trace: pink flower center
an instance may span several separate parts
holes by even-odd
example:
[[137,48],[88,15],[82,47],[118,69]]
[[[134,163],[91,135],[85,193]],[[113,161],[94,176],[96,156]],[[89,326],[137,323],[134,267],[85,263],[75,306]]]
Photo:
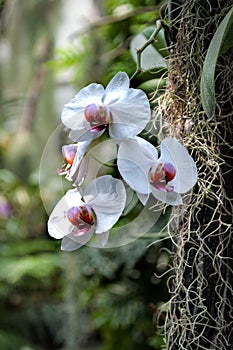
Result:
[[150,172],[150,181],[153,186],[158,189],[165,192],[171,192],[174,190],[173,186],[169,186],[168,182],[172,181],[174,178],[176,174],[176,170],[174,166],[170,163],[159,163],[159,164],[153,167],[152,168]]
[[91,104],[87,106],[84,112],[86,120],[90,123],[92,132],[100,131],[106,128],[109,122],[109,113],[105,106],[98,106],[95,104]]
[[165,173],[166,181],[169,182],[173,180],[176,174],[176,170],[174,166],[170,163],[164,163],[163,165],[163,169]]
[[94,224],[94,215],[92,209],[87,205],[86,204],[79,206],[70,208],[67,213],[67,217],[70,222],[75,226],[78,228],[78,232],[74,235],[81,235],[85,233],[90,230],[91,226]]
[[70,164],[71,166],[73,163],[74,159],[77,152],[77,146],[75,145],[65,145],[63,146],[62,147],[62,154],[66,162]]

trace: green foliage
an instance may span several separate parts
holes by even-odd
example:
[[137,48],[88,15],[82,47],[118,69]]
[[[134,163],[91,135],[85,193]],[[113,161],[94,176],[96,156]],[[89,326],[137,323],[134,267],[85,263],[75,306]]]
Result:
[[0,263],[3,265],[4,262],[4,270],[1,275],[1,282],[7,282],[11,284],[15,284],[24,278],[27,279],[33,279],[38,280],[42,279],[44,284],[46,278],[49,279],[56,271],[59,265],[59,262],[56,256],[54,255],[44,253],[38,256],[34,256],[26,255],[22,258],[18,260],[17,264],[15,264],[15,260],[11,258],[6,258],[4,257],[0,259]]
[[46,63],[47,67],[52,68],[56,65],[57,69],[66,69],[73,65],[82,60],[82,54],[81,52],[77,52],[73,46],[69,46],[71,47],[61,48],[56,50],[56,57],[53,61],[49,61]]
[[81,44],[80,42],[81,49],[75,46],[70,44],[63,48],[57,48],[55,52],[55,58],[46,62],[46,66],[53,71],[58,74],[62,72],[72,71],[71,77],[69,83],[76,85],[78,81],[80,86],[92,82],[91,76],[95,75],[94,69],[90,74],[89,70],[92,65],[96,67],[95,60],[96,56],[93,52],[93,42],[96,43],[98,39],[95,33],[90,33],[92,37],[85,35],[81,37]]
[[[119,22],[106,26],[101,29],[103,37],[105,38],[106,56],[109,59],[110,56],[110,65],[108,59],[108,65],[105,66],[106,74],[105,84],[110,78],[118,72],[116,71],[122,70],[127,72],[130,77],[136,69],[135,63],[132,59],[130,48],[130,43],[134,35],[144,30],[148,27],[148,23],[154,22],[159,16],[159,12],[155,10],[150,12],[145,12],[134,16]],[[155,5],[154,1],[139,1],[131,3],[127,1],[123,1],[120,3],[116,1],[105,1],[106,7],[111,8],[111,14],[117,11],[124,4],[132,7],[127,10],[129,11],[141,6],[153,6]]]
[[[169,214],[162,217],[151,235],[128,245],[114,249],[96,249],[84,246],[80,251],[72,253],[60,252],[60,242],[48,238],[46,225],[47,215],[41,199],[37,172],[43,147],[51,126],[59,121],[52,116],[53,85],[49,83],[47,73],[53,69],[57,74],[71,70],[71,79],[60,83],[71,83],[77,87],[96,81],[106,84],[113,75],[120,70],[125,71],[131,76],[137,67],[130,54],[130,42],[133,36],[151,25],[159,15],[157,11],[143,12],[112,23],[88,29],[81,37],[82,49],[78,49],[73,43],[64,48],[60,48],[45,64],[46,74],[43,83],[46,87],[42,94],[36,94],[36,100],[40,100],[35,112],[33,128],[25,134],[18,132],[17,127],[24,114],[23,106],[31,89],[30,82],[33,76],[35,59],[34,52],[40,38],[44,36],[55,23],[50,19],[55,17],[53,10],[56,2],[36,1],[22,1],[15,18],[20,35],[13,25],[10,34],[17,62],[23,62],[22,72],[17,64],[13,66],[10,60],[8,70],[1,66],[0,79],[3,84],[2,77],[6,70],[7,88],[1,90],[0,172],[0,262],[1,266],[0,285],[0,349],[9,350],[51,350],[56,349],[77,350],[87,348],[106,350],[125,349],[151,350],[161,348],[162,337],[158,329],[156,320],[158,307],[168,299],[166,280],[155,276],[169,269],[169,254],[162,251],[164,247],[169,248],[169,242],[159,242],[147,249],[148,244],[162,236],[158,234],[164,227]],[[117,11],[126,11],[120,5],[127,5],[129,11],[155,5],[155,1],[149,0],[125,1],[107,0],[102,4],[105,15],[116,16]],[[128,213],[136,216],[143,209],[135,197],[127,208]],[[46,188],[48,198],[53,198],[56,187],[54,179],[49,179],[49,184]],[[145,91],[149,72],[144,72],[137,77],[136,85],[144,84]],[[159,79],[166,70],[154,72],[152,79]],[[47,162],[53,162],[53,152]],[[18,92],[7,95],[8,91]],[[161,235],[166,236],[165,230]],[[60,144],[60,139],[55,141]]]
[[[80,39],[82,43],[82,49],[78,48],[74,43],[64,48],[61,48],[56,52],[55,59],[48,62],[48,66],[53,69],[58,73],[68,69],[73,69],[71,82],[75,85],[79,82],[79,87],[93,81],[99,81],[105,85],[118,71],[126,71],[130,77],[134,72],[136,68],[130,52],[130,42],[134,34],[139,33],[144,29],[146,34],[149,30],[147,31],[148,23],[153,23],[159,16],[159,7],[155,8],[155,2],[150,0],[138,0],[135,2],[125,1],[105,0],[103,4],[103,10],[106,15],[115,16],[113,22],[109,24],[104,22],[101,25],[101,21],[95,28],[95,23],[86,29],[85,33],[78,33],[72,37]],[[135,15],[134,10],[141,7],[142,11]],[[159,41],[163,40],[163,34],[160,34]],[[123,18],[126,13],[130,14],[127,18]],[[147,5],[151,10],[146,10]],[[157,1],[156,4],[158,4],[162,1]]]
[[17,349],[24,350],[36,350],[39,348],[37,347],[31,346],[31,344],[25,344],[25,339],[22,337],[14,334],[9,337],[9,332],[7,331],[0,331],[0,340],[1,348],[5,350],[13,350]]
[[[61,271],[60,256],[54,249],[59,249],[57,244],[53,244],[46,237],[46,218],[41,201],[38,187],[29,183],[24,184],[14,173],[6,169],[0,169],[0,187],[1,193],[0,202],[8,209],[0,212],[0,231],[1,235],[0,258],[1,269],[0,282],[0,311],[2,316],[0,322],[0,348],[5,350],[18,349],[29,349],[33,350],[46,349],[48,344],[57,343],[55,330],[51,328],[59,321],[59,309],[54,302],[59,299],[61,282],[57,277]],[[51,329],[55,340],[49,340],[48,335]],[[42,346],[33,345],[34,341]],[[53,313],[55,317],[49,316]]]
[[[119,349],[152,349],[151,345],[157,338],[157,344],[163,340],[159,334],[155,335],[156,326],[153,322],[154,314],[158,301],[166,301],[167,297],[166,285],[162,279],[153,276],[154,272],[161,273],[160,267],[161,262],[160,260],[162,243],[153,246],[147,249],[148,240],[138,240],[131,244],[117,249],[103,250],[96,250],[95,252],[90,248],[82,249],[79,253],[79,258],[83,266],[82,276],[80,281],[82,286],[80,295],[80,290],[78,291],[79,301],[83,308],[88,307],[92,322],[92,326],[100,335],[103,341],[103,345],[98,349],[105,350],[115,350],[116,340]],[[168,269],[167,265],[162,268]]]
[[211,41],[204,61],[202,74],[201,77],[201,83],[200,87],[201,91],[201,101],[206,114],[210,118],[214,115],[216,102],[215,95],[215,71],[218,57],[228,50],[233,44],[232,34],[233,26],[233,8],[231,8],[220,24],[215,33]]

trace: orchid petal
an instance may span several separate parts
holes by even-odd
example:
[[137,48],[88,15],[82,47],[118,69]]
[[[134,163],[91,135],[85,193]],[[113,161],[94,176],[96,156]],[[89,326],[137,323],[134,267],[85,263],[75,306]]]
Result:
[[180,194],[175,192],[167,192],[156,189],[155,187],[151,185],[151,191],[154,197],[160,201],[167,204],[172,205],[180,205],[183,203],[182,198]]
[[72,251],[78,249],[84,245],[92,238],[94,231],[94,227],[92,226],[89,231],[85,233],[86,234],[79,236],[74,236],[76,228],[68,235],[63,238],[62,241],[61,246],[61,250],[68,251]]
[[126,191],[122,181],[114,178],[110,175],[106,175],[98,178],[94,180],[89,184],[87,186],[84,191],[84,199],[86,203],[92,207],[96,215],[97,220],[96,227],[96,234],[101,233],[107,231],[117,222],[123,211],[125,205],[126,199]]
[[62,121],[64,125],[71,129],[78,130],[85,127],[86,123],[85,122],[84,109],[90,104],[102,104],[101,100],[103,96],[104,92],[104,87],[99,84],[93,83],[82,89],[64,106],[61,117]]
[[88,122],[85,122],[85,126],[80,128],[80,130],[71,130],[69,134],[69,138],[74,141],[77,142],[85,142],[93,140],[99,137],[104,133],[105,129],[104,129],[100,131],[92,131],[92,128]]
[[[148,173],[144,171],[144,169],[138,164],[128,159],[118,158],[118,169],[121,175],[126,182],[134,191],[139,192],[146,194],[148,194],[150,190],[149,191]],[[118,156],[121,157],[121,155]]]
[[79,166],[79,165],[85,154],[87,149],[89,146],[91,142],[90,140],[88,141],[82,142],[78,142],[76,146],[77,146],[77,150],[71,169],[70,176],[72,177],[73,175],[76,171]]
[[67,108],[64,106],[62,113],[62,123],[67,127],[71,129],[78,130],[80,131],[81,136],[86,133],[86,132],[90,126],[85,117],[84,113],[84,109],[75,109]]
[[145,150],[140,147],[136,139],[130,139],[132,140],[127,140],[120,143],[118,153],[118,157],[117,162],[119,171],[124,180],[128,183],[129,186],[137,192],[144,194],[148,194],[150,191],[148,176],[149,170],[153,161],[150,153],[146,154]]
[[66,212],[60,213],[56,216],[52,211],[52,215],[51,213],[48,223],[48,231],[50,236],[56,239],[61,239],[72,231],[73,227],[66,217]]
[[157,160],[158,156],[158,152],[156,148],[150,143],[144,139],[140,137],[136,137],[135,139],[136,139],[139,145],[140,147],[141,145],[141,149],[145,156],[146,156],[152,160],[153,161]]
[[[124,208],[123,208],[120,210],[116,210],[115,212],[109,213],[104,212],[101,210],[95,208],[94,210],[96,215],[96,234],[99,234],[104,232],[110,230],[119,219],[122,213]],[[112,210],[114,210],[114,208],[112,205]]]
[[96,235],[97,238],[102,247],[103,247],[107,244],[109,236],[109,231],[105,231],[107,232],[103,232]]
[[165,138],[161,143],[161,155],[160,159],[162,163],[166,162],[170,163],[175,167],[176,171],[176,175],[174,179],[169,182],[169,186],[173,186],[175,192],[180,193],[184,193],[191,189],[195,184],[197,180],[197,169],[195,163],[193,159],[189,154],[186,148],[182,145],[174,138]]
[[147,202],[149,198],[149,194],[144,194],[137,192],[137,195],[141,203],[145,206],[145,205]]
[[84,158],[86,151],[89,146],[91,142],[92,141],[86,141],[84,142],[79,142],[77,145],[77,152],[71,168],[70,171],[66,177],[69,181],[73,181],[75,185],[80,186],[83,181],[87,173],[87,170],[89,157],[87,156]]
[[107,86],[105,91],[105,95],[103,99],[103,103],[108,105],[113,103],[123,98],[128,94],[129,86],[129,79],[128,75],[124,72],[118,72],[112,79]]
[[86,178],[88,174],[89,164],[90,160],[90,156],[88,155],[86,155],[81,161],[76,173],[74,174],[73,179],[73,184],[78,187],[82,185]]
[[150,119],[151,115],[150,109],[150,105],[146,95],[142,90],[129,88],[127,95],[123,98],[117,102],[109,105],[112,117],[112,121],[109,125],[109,131],[110,137],[115,138],[129,138],[135,136],[143,130]]
[[68,237],[67,236],[62,239],[61,248],[61,250],[66,251],[73,251],[78,249],[83,246],[82,245],[74,241]]
[[125,203],[126,199],[126,191],[122,181],[118,179],[116,179],[110,175],[105,175],[95,179],[88,184],[85,189],[83,195],[85,202],[95,210],[94,207],[105,212],[110,213],[121,210]]
[[77,206],[83,204],[82,198],[80,193],[76,190],[69,190],[56,205],[51,214],[48,221],[48,231],[50,235],[51,236],[57,239],[60,239],[69,234],[70,234],[73,229],[73,226],[68,219],[66,214],[69,209],[74,206]]

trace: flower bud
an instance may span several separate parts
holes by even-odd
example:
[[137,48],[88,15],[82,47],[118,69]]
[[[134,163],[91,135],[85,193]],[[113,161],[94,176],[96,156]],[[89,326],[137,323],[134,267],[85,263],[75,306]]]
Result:
[[77,152],[77,145],[73,145],[74,144],[70,145],[66,145],[62,146],[62,154],[66,162],[70,164],[71,166],[73,163],[74,159]]

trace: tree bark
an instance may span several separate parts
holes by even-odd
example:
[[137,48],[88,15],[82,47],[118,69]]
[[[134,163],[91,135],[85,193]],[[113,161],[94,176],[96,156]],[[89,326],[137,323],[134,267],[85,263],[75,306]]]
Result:
[[200,102],[200,76],[206,52],[215,31],[233,3],[228,0],[209,1],[193,0],[184,0],[181,7],[179,1],[179,10],[174,11],[170,30],[171,40],[173,44],[168,82],[168,94],[165,98],[163,105],[163,112],[167,121],[171,125],[170,134],[175,135],[187,146],[195,159],[199,170],[199,180],[190,200],[190,196],[186,196],[186,205],[181,209],[174,210],[177,218],[172,225],[175,231],[174,244],[174,273],[171,289],[171,303],[167,327],[167,350],[189,350],[208,349],[231,350],[233,345],[232,292],[232,209],[233,189],[232,182],[233,176],[232,159],[233,93],[233,49],[228,50],[225,55],[219,58],[216,73],[216,92],[217,106],[215,115],[211,120],[207,119]]

